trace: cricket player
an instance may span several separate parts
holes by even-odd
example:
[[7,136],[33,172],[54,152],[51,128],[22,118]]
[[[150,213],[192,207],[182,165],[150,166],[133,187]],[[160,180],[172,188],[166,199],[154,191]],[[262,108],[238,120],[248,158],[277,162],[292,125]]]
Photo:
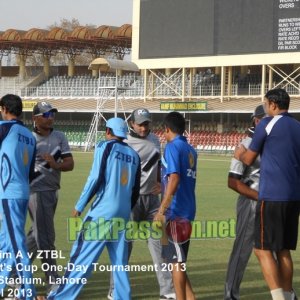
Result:
[[[232,158],[230,169],[228,176],[228,186],[240,194],[237,201],[237,205],[236,209],[237,213],[236,236],[230,258],[228,264],[225,285],[224,300],[236,300],[240,299],[240,285],[249,259],[253,250],[254,244],[254,231],[255,211],[258,198],[258,194],[260,170],[260,158],[258,157],[254,163],[250,166],[245,165],[237,159]],[[253,126],[248,129],[248,136],[240,142],[247,149],[251,142],[255,127],[265,115],[265,113],[263,105],[258,105],[251,117],[253,124]]]
[[[123,119],[119,118],[112,118],[107,121],[106,126],[106,137],[107,141],[101,143],[96,147],[92,169],[73,213],[75,217],[80,215],[89,201],[95,196],[95,198],[90,209],[84,219],[83,228],[73,246],[70,257],[70,263],[80,266],[87,266],[88,270],[68,270],[68,264],[66,273],[62,279],[64,283],[60,285],[56,291],[49,294],[48,299],[72,300],[77,298],[83,286],[83,282],[75,284],[71,284],[71,279],[83,279],[89,277],[93,269],[93,263],[96,263],[104,248],[106,246],[108,250],[112,266],[126,266],[128,263],[128,244],[125,239],[125,230],[119,229],[116,239],[110,238],[110,234],[114,230],[115,226],[119,226],[123,220],[124,224],[129,220],[131,209],[138,200],[140,184],[140,160],[138,154],[122,140],[126,138],[127,126]],[[115,287],[113,296],[114,300],[127,300],[131,299],[131,292],[128,274],[124,268],[113,272]],[[100,227],[100,219],[105,221],[111,226]],[[89,239],[96,231],[100,235],[94,240]]]
[[159,209],[153,220],[164,223],[166,220],[169,233],[168,245],[163,245],[163,256],[171,267],[174,286],[177,300],[194,300],[196,299],[186,271],[186,263],[189,249],[191,229],[191,223],[194,219],[196,211],[196,201],[195,194],[197,161],[197,154],[193,147],[187,143],[187,139],[183,136],[185,129],[185,119],[179,112],[170,112],[164,119],[165,130],[164,134],[168,143],[167,143],[162,161],[163,169],[162,175],[165,187],[161,204]]
[[248,148],[238,147],[235,151],[234,157],[247,165],[252,165],[259,154],[261,158],[260,173],[259,200],[256,207],[255,228],[255,253],[261,266],[262,272],[270,290],[273,300],[290,300],[294,297],[292,285],[293,281],[293,262],[290,250],[296,250],[297,245],[300,204],[300,123],[291,116],[288,112],[290,101],[290,96],[284,89],[278,88],[267,91],[265,98],[265,109],[268,117],[262,119],[255,130],[251,143]]
[[55,253],[55,234],[54,217],[58,201],[58,191],[60,187],[61,172],[65,172],[73,170],[74,166],[74,162],[67,138],[65,137],[64,133],[53,129],[55,115],[58,111],[47,102],[38,102],[33,109],[33,117],[34,127],[33,134],[36,140],[36,146],[37,152],[35,164],[35,177],[31,183],[30,190],[29,212],[32,221],[32,225],[27,235],[27,247],[29,252],[32,253],[32,260],[35,258],[38,250],[52,251],[49,254],[42,254],[42,263],[49,265],[49,270],[45,271],[46,279],[48,283],[48,290],[50,290],[52,285],[52,281],[60,276],[57,272],[56,261],[52,252]]
[[[0,123],[0,159],[1,163],[0,204],[1,236],[1,252],[0,265],[1,267],[0,278],[9,278],[11,272],[16,266],[17,277],[13,279],[20,282],[20,287],[17,291],[13,290],[13,295],[20,299],[35,299],[36,292],[33,283],[30,259],[28,258],[25,237],[25,226],[29,196],[29,178],[34,174],[35,150],[36,144],[35,139],[31,132],[18,119],[22,113],[22,100],[18,95],[8,94],[1,98],[0,103],[2,119]],[[0,292],[3,296],[3,290],[6,285],[5,281],[1,281],[0,286]]]
[[[125,142],[133,148],[139,155],[141,163],[141,185],[139,198],[131,213],[131,219],[136,222],[141,222],[145,221],[149,222],[153,222],[153,216],[157,213],[160,203],[159,194],[161,193],[160,172],[160,143],[158,138],[155,134],[151,133],[151,116],[149,111],[145,108],[137,108],[132,112],[131,116],[129,133]],[[163,270],[163,265],[164,261],[162,257],[162,249],[160,239],[154,239],[150,236],[147,240],[147,245],[152,258],[153,263],[156,267],[156,275],[160,290],[159,300],[171,299],[175,299],[175,295],[173,287],[172,276],[168,270]],[[110,290],[107,298],[113,300],[113,280],[111,280]],[[129,242],[129,257],[133,246],[133,242]]]

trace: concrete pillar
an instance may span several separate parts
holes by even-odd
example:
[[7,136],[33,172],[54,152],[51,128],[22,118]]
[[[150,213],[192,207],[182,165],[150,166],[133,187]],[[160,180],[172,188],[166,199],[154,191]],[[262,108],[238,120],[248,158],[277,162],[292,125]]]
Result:
[[43,70],[46,77],[47,78],[51,77],[50,76],[50,57],[46,55],[44,55],[43,58],[43,65],[44,63]]
[[26,77],[26,57],[27,59],[26,55],[19,55],[19,75],[20,79],[24,80]]
[[92,73],[92,77],[97,78],[99,73],[98,70],[94,70],[93,68]]
[[185,99],[186,89],[185,83],[186,73],[186,69],[184,68],[182,68],[182,101],[186,100]]
[[226,68],[227,67],[223,66],[221,68],[221,102],[223,102],[224,95],[225,91],[225,76]]
[[193,86],[194,76],[196,72],[196,69],[195,68],[191,68],[190,71],[190,78],[189,82],[190,98],[191,101],[191,97],[193,96]]
[[148,70],[146,69],[143,70],[144,82],[144,102],[146,102],[146,98],[148,93]]
[[232,75],[233,77],[232,72],[233,74],[232,70],[232,66],[229,66],[227,70],[228,70],[227,83],[228,89],[227,93],[229,97],[230,96],[233,94],[231,93],[232,87]]
[[[299,83],[300,75],[300,64],[294,64],[293,67],[293,72],[294,70],[293,77],[293,78],[297,78],[294,80],[297,81]],[[298,84],[299,90],[299,94],[300,92],[300,85]],[[1,78],[1,73],[0,76]]]
[[150,95],[151,93],[151,97],[152,99],[155,95],[154,89],[155,85],[156,79],[153,73],[154,71],[153,69],[150,75],[151,81],[151,90]]
[[[92,77],[94,78],[98,78],[99,74],[99,70],[94,70],[93,68],[92,73]],[[92,57],[92,61],[98,57],[97,55],[93,54]]]
[[264,100],[265,91],[266,75],[266,65],[262,65],[262,75],[261,90],[261,99],[263,103]]
[[221,75],[221,67],[215,67],[215,74],[217,75]]
[[165,70],[165,74],[166,76],[170,76],[172,73],[172,69],[170,68],[166,68]]
[[246,75],[248,72],[248,66],[241,66],[241,75]]
[[75,73],[75,59],[73,58],[69,58],[68,65],[68,75],[69,77],[73,77]]
[[268,84],[268,88],[269,90],[272,89],[273,85],[273,72],[274,74],[273,69],[269,68],[269,73]]

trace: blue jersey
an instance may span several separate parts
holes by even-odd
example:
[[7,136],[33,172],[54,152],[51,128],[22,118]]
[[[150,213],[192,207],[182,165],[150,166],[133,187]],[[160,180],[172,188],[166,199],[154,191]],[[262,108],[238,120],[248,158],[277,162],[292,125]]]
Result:
[[177,173],[180,177],[180,182],[171,204],[166,213],[166,219],[174,219],[177,217],[185,218],[189,220],[193,220],[195,216],[196,206],[195,191],[197,160],[197,154],[193,147],[187,143],[186,137],[178,136],[167,144],[162,161],[162,184],[167,186],[168,176],[173,173]]
[[9,121],[0,121],[0,147],[1,175],[0,194],[2,199],[29,199],[29,178],[34,171],[35,153],[36,144],[35,139],[30,131],[24,126],[22,122],[15,120]]
[[283,113],[273,117],[267,117],[261,120],[255,130],[252,142],[248,148],[261,154],[261,169],[259,193],[259,199],[267,201],[300,201],[300,123],[287,113]]
[[131,206],[135,204],[139,196],[140,178],[140,160],[138,154],[129,146],[125,143],[115,140],[111,140],[100,143],[95,150],[93,165],[86,183],[81,195],[75,207],[76,210],[82,212],[87,203],[96,195],[89,214],[92,216],[94,211],[99,214],[98,217],[102,217],[107,220],[118,217],[128,221],[131,210]]

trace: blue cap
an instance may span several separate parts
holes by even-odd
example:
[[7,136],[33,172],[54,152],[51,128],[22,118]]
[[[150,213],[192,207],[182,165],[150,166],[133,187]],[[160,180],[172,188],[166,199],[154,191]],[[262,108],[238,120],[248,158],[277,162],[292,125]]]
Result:
[[122,118],[118,118],[116,117],[108,120],[106,124],[106,127],[112,129],[115,136],[122,138],[127,138],[127,134],[128,130],[127,124],[125,122]]

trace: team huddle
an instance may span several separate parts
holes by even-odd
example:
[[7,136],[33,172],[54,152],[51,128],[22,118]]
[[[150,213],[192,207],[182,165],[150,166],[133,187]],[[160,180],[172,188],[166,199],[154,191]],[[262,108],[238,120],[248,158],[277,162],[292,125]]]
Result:
[[[107,298],[117,300],[131,300],[131,290],[128,271],[120,266],[127,266],[134,242],[126,238],[126,230],[120,228],[119,221],[156,222],[163,233],[160,239],[150,234],[147,243],[154,264],[159,288],[159,299],[196,300],[186,269],[191,233],[191,225],[196,213],[196,202],[195,191],[197,172],[197,154],[185,137],[185,118],[178,112],[171,112],[163,119],[164,133],[167,143],[162,156],[158,138],[150,131],[151,115],[147,109],[139,108],[132,111],[129,127],[123,119],[115,117],[106,121],[105,140],[95,146],[94,159],[88,178],[72,213],[73,217],[79,217],[91,200],[91,205],[82,222],[82,229],[73,245],[68,264],[75,267],[66,270],[62,278],[55,268],[46,269],[45,277],[48,284],[47,299],[77,299],[105,247],[108,251],[112,269]],[[264,276],[274,300],[297,300],[293,287],[293,263],[289,250],[296,250],[300,201],[300,124],[288,112],[290,97],[283,89],[274,89],[265,94],[265,104],[256,108],[251,119],[253,123],[248,132],[248,137],[236,148],[228,176],[228,186],[240,194],[237,205],[236,237],[228,265],[224,295],[225,300],[240,299],[239,289],[248,260],[253,250],[258,258]],[[22,278],[13,297],[17,299],[38,299],[30,268],[18,269],[17,265],[30,266],[38,253],[42,253],[41,258],[43,263],[49,266],[56,266],[56,259],[46,253],[55,249],[54,214],[57,206],[61,172],[74,170],[74,162],[67,139],[63,133],[52,128],[56,111],[48,102],[38,102],[33,109],[33,132],[29,131],[19,119],[22,113],[22,101],[19,96],[8,94],[0,99],[2,119],[0,123],[1,195],[0,213],[1,225],[0,252],[9,254],[0,256],[0,274],[6,278]],[[114,239],[104,238],[91,240],[86,238],[99,229],[99,218],[110,225],[102,226],[102,236],[110,236],[114,233]],[[33,223],[26,237],[24,230],[28,210]],[[0,282],[1,297],[8,282]],[[171,266],[168,271],[162,268],[165,262]],[[75,266],[86,266],[85,270]]]

